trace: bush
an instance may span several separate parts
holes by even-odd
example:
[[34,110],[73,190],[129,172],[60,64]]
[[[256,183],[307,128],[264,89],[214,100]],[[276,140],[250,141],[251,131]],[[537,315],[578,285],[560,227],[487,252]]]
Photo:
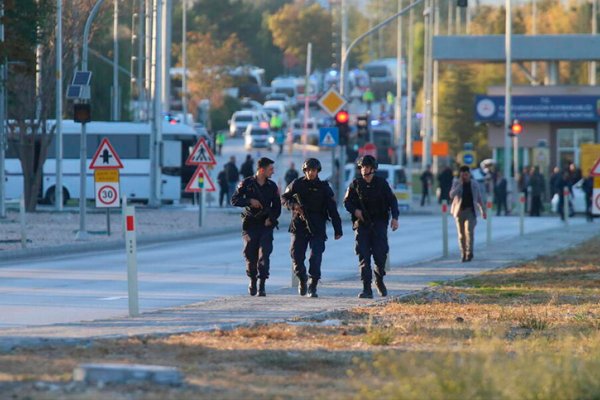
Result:
[[241,104],[239,100],[232,97],[226,96],[222,106],[210,110],[210,116],[212,129],[216,132],[216,131],[228,129],[228,121],[233,113],[241,108]]

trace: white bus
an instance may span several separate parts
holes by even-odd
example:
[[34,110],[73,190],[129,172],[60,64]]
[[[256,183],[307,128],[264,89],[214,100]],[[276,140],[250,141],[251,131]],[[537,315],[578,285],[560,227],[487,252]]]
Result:
[[[150,147],[151,125],[147,123],[121,122],[91,122],[86,124],[87,152],[86,167],[90,165],[91,161],[102,139],[107,138],[122,162],[124,168],[120,169],[120,192],[130,200],[148,201],[150,191],[150,162],[149,155]],[[198,137],[196,131],[190,126],[180,123],[172,124],[165,121],[162,126],[163,142],[161,154],[161,200],[176,203],[181,199],[183,189],[194,172],[194,168],[185,166],[185,162]],[[62,170],[63,198],[65,202],[69,199],[80,198],[80,148],[81,125],[67,119],[63,124],[63,157]],[[19,198],[23,190],[23,178],[21,166],[13,146],[9,142],[5,166],[6,173],[5,198]],[[53,140],[48,149],[48,157],[44,163],[40,199],[53,204],[55,196],[56,174],[55,145]],[[86,199],[94,199],[94,187],[93,170],[87,168]]]

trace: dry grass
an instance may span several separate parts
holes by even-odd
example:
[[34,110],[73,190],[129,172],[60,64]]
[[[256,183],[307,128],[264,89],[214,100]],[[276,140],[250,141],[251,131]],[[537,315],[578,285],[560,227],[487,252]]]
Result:
[[[565,253],[455,282],[441,283],[423,292],[378,306],[338,312],[327,317],[342,321],[341,326],[275,324],[157,338],[102,341],[88,347],[61,346],[19,350],[0,356],[0,399],[141,399],[254,398],[277,399],[285,398],[462,399],[600,399],[600,245],[596,239]],[[186,376],[186,385],[178,388],[123,386],[90,388],[69,385],[73,368],[81,362],[115,362],[169,365],[179,367]],[[57,384],[55,388],[40,387],[39,382]]]

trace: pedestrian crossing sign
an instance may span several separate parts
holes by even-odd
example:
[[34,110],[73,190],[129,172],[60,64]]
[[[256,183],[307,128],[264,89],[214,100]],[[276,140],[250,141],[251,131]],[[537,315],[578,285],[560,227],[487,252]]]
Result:
[[319,132],[320,140],[320,146],[329,147],[334,147],[338,145],[339,141],[339,132],[337,127],[326,127],[324,128],[320,128]]
[[217,163],[213,153],[204,138],[200,138],[191,152],[187,160],[186,161],[186,165],[216,165]]

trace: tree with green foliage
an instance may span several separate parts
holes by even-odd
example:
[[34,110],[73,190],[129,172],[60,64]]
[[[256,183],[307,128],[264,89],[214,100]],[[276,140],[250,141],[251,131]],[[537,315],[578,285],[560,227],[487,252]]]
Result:
[[288,54],[299,60],[301,65],[305,65],[308,42],[312,43],[313,64],[314,68],[326,68],[330,66],[331,62],[331,15],[318,4],[314,3],[307,6],[303,1],[286,5],[268,19],[268,25],[272,33],[274,44]]

